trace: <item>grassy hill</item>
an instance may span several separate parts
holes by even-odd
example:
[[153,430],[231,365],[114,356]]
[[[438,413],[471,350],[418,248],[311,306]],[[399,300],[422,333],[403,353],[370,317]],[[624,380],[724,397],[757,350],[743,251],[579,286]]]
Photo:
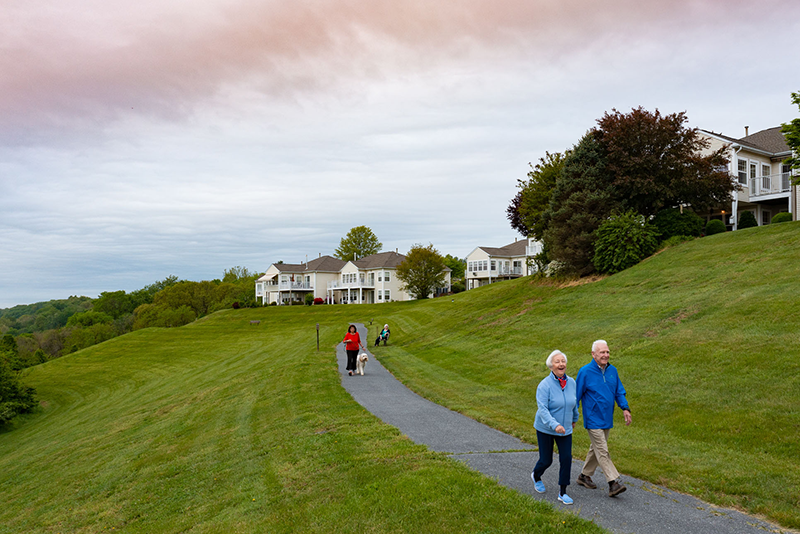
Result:
[[[635,423],[630,427],[618,424],[611,436],[612,454],[619,470],[721,504],[760,514],[787,527],[800,528],[800,354],[795,306],[800,292],[800,224],[788,223],[708,237],[672,248],[623,273],[591,283],[566,287],[521,279],[427,302],[228,311],[179,329],[139,331],[29,370],[25,381],[36,387],[46,407],[0,436],[0,490],[9,504],[0,509],[0,532],[96,532],[105,529],[154,532],[425,531],[431,532],[556,531],[564,527],[581,532],[597,528],[488,481],[453,461],[413,444],[363,411],[340,387],[332,349],[351,321],[392,325],[391,346],[374,349],[383,364],[414,390],[438,402],[534,443],[535,387],[545,374],[544,357],[556,347],[569,355],[569,375],[589,361],[591,341],[606,338],[629,395]],[[589,446],[584,431],[576,431],[574,453],[580,457]],[[322,350],[317,354],[314,324],[321,323]]]
[[[800,291],[800,225],[792,223],[711,236],[669,249],[622,273],[590,284],[568,287],[544,286],[526,279],[493,285],[448,299],[421,305],[401,306],[377,320],[393,324],[393,346],[379,351],[380,361],[418,393],[525,440],[536,442],[532,422],[535,406],[535,386],[547,371],[543,362],[550,351],[558,347],[570,357],[568,371],[574,377],[581,366],[590,361],[591,342],[601,337],[610,343],[613,363],[619,368],[632,408],[634,424],[627,428],[619,422],[611,436],[611,452],[620,471],[723,505],[739,508],[794,528],[800,528],[800,321],[797,307]],[[573,451],[579,457],[589,448],[585,433],[577,431]]]
[[[341,388],[333,347],[342,338],[354,306],[320,306],[221,312],[183,328],[141,330],[28,370],[25,381],[36,387],[44,405],[42,412],[17,421],[15,427],[0,434],[0,533],[43,532],[190,532],[195,533],[268,532],[563,532],[600,532],[599,527],[500,486],[451,459],[417,445],[371,416]],[[316,322],[321,322],[321,352],[316,352]],[[248,324],[254,317],[263,321],[258,327]]]

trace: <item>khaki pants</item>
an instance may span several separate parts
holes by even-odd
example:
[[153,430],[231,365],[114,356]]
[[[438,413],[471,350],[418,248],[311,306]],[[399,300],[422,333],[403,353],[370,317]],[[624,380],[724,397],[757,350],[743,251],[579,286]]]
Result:
[[602,469],[607,482],[610,482],[619,478],[619,474],[611,460],[608,449],[608,436],[611,429],[587,429],[591,443],[582,471],[583,476],[593,477],[598,466]]

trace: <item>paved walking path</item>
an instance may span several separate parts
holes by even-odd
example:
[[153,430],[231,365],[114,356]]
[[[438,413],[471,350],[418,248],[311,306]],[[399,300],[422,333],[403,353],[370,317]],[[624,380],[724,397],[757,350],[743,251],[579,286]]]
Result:
[[[573,483],[583,466],[580,460],[573,460],[571,484],[567,492],[575,501],[574,505],[566,506],[557,501],[558,457],[542,477],[548,491],[544,494],[535,493],[530,476],[538,457],[535,447],[420,397],[395,379],[370,352],[364,376],[347,374],[345,348],[340,344],[337,348],[337,357],[343,386],[358,403],[385,422],[396,427],[416,443],[423,444],[436,451],[449,453],[457,460],[511,488],[590,520],[613,532],[644,534],[682,533],[693,534],[787,533],[792,532],[734,510],[717,507],[694,498],[627,476],[622,477],[628,491],[615,498],[608,498],[604,478],[599,470],[594,478],[599,489],[590,490]],[[364,325],[356,324],[366,347],[372,347],[372,341]],[[587,451],[573,451],[578,459]]]

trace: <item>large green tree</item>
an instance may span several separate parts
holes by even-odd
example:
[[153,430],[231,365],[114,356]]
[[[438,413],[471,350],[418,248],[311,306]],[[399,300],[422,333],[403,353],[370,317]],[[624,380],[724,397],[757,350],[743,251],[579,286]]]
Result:
[[512,227],[525,237],[532,236],[541,241],[546,225],[544,214],[548,207],[558,178],[563,169],[566,154],[546,152],[546,156],[540,159],[536,165],[529,164],[531,169],[526,180],[518,180],[519,191],[507,208],[507,216]]
[[444,258],[439,253],[431,244],[425,248],[420,244],[415,244],[406,255],[405,260],[396,267],[396,276],[403,284],[403,289],[415,298],[420,299],[426,299],[436,289],[444,286],[446,277]]
[[381,252],[382,244],[370,228],[366,226],[358,226],[351,229],[346,236],[341,239],[339,247],[334,251],[334,256],[344,261],[350,261]]
[[[800,170],[800,118],[794,118],[791,122],[782,124],[781,130],[785,137],[787,143],[793,152],[792,156],[786,159],[784,163],[789,164],[794,169]],[[800,92],[792,93],[792,102],[800,107]],[[800,173],[793,180],[793,184],[797,185],[800,184]]]
[[464,276],[467,264],[465,260],[456,257],[448,254],[443,257],[444,264],[451,269],[451,280],[462,279]]
[[590,130],[566,158],[551,197],[549,206],[542,216],[546,227],[543,238],[552,258],[561,262],[567,270],[582,276],[595,270],[593,263],[595,232],[613,211],[632,210],[646,217],[656,214],[659,210],[684,205],[691,205],[693,210],[700,212],[719,206],[729,199],[736,186],[727,168],[723,149],[708,153],[708,144],[697,131],[684,126],[687,119],[684,112],[662,116],[658,110],[651,112],[639,107],[626,114],[614,110],[598,120],[598,126]]

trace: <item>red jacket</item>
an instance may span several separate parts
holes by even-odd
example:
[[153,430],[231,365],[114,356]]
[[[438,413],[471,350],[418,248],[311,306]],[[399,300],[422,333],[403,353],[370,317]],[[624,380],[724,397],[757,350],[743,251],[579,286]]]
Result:
[[344,341],[346,344],[346,350],[358,350],[361,343],[360,337],[358,333],[352,333],[348,332],[345,336]]

